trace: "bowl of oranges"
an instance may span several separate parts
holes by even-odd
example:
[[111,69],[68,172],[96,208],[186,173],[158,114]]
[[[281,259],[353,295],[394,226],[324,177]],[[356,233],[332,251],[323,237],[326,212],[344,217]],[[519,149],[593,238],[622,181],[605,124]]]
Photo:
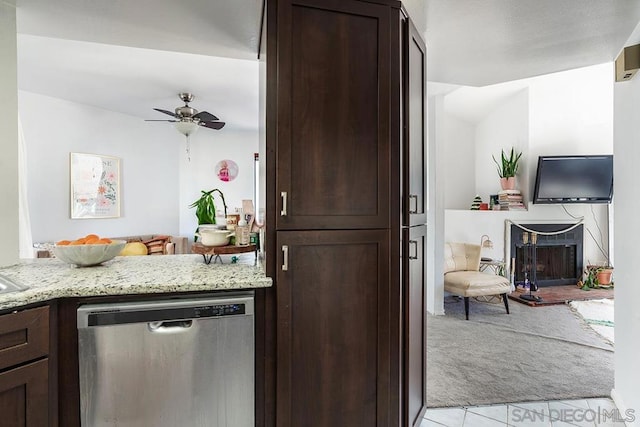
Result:
[[110,260],[119,254],[127,242],[123,240],[113,240],[106,238],[102,238],[95,234],[89,234],[81,238],[74,240],[64,240],[58,241],[52,249],[54,256],[63,261],[81,267],[95,266]]

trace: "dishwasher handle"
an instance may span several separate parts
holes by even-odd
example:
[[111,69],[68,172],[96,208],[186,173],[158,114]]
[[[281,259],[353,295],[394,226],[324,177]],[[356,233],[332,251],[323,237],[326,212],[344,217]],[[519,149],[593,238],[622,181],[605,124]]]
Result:
[[182,332],[187,330],[193,326],[193,320],[177,320],[175,321],[168,321],[148,322],[147,326],[150,332],[159,333],[173,333]]

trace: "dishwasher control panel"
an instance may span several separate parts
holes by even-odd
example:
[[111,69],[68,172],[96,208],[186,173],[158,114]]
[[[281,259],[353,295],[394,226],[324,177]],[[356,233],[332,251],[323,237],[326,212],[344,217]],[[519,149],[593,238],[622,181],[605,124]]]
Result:
[[231,297],[229,298],[215,298],[184,300],[176,300],[140,303],[100,304],[81,306],[78,310],[78,327],[94,327],[145,322],[184,321],[196,319],[241,316],[253,316],[253,297]]
[[245,304],[227,304],[223,305],[214,305],[199,307],[193,307],[193,318],[208,317],[222,316],[233,315],[242,315],[246,312],[245,308]]

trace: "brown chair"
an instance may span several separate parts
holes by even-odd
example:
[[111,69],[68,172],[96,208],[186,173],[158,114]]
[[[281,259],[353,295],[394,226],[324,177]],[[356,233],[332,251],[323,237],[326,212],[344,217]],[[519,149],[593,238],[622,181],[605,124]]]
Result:
[[511,289],[509,280],[503,276],[477,271],[479,270],[481,246],[472,244],[447,242],[445,246],[444,259],[444,290],[450,293],[464,298],[466,320],[469,320],[469,297],[496,295],[501,295],[508,315],[509,313],[508,299],[507,295]]

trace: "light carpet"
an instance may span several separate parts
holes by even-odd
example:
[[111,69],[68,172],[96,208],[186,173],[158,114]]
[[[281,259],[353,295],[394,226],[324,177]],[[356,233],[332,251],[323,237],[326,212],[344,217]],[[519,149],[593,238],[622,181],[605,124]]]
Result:
[[590,327],[597,333],[611,343],[614,343],[614,299],[597,299],[599,300],[579,301],[571,301],[569,306],[577,312]]
[[613,346],[596,333],[565,304],[535,308],[520,304],[510,304],[511,314],[507,315],[501,301],[497,303],[470,301],[470,321],[465,321],[463,300],[448,296],[445,300],[445,316],[429,316],[427,322],[427,407],[442,407],[544,400],[558,400],[609,396],[614,384]]

